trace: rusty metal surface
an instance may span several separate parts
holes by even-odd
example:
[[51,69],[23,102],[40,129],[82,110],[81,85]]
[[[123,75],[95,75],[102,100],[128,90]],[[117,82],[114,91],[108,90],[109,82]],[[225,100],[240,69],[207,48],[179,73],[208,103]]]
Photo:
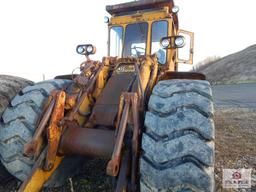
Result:
[[106,6],[106,11],[110,13],[111,14],[115,14],[132,11],[142,10],[156,8],[167,6],[169,7],[173,7],[174,5],[173,0],[139,0],[141,1],[136,1],[125,3],[114,5],[110,5]]
[[132,109],[133,129],[132,146],[132,158],[131,177],[131,190],[134,192],[138,191],[137,190],[138,182],[138,169],[139,153],[140,131],[140,127],[141,127],[139,119],[139,112],[138,97],[136,93],[132,93],[131,95]]
[[99,157],[105,157],[110,158],[112,154],[114,146],[115,139],[115,135],[114,131],[109,130],[91,129],[87,128],[83,128],[73,123],[68,123],[67,128],[63,134],[60,145],[59,149],[59,153],[65,155],[76,154],[88,156]]
[[139,90],[138,90],[140,94],[142,102],[144,102],[145,92],[144,88],[142,84],[143,81],[140,73],[139,67],[139,63],[135,63],[136,74],[137,76],[137,81],[139,85]]
[[[125,101],[124,102],[124,97],[122,94],[120,97],[119,106],[117,118],[116,122],[115,127],[118,128],[118,127],[120,123],[123,112]],[[118,129],[116,129],[116,134],[118,130]]]
[[76,105],[78,96],[80,95],[78,94],[71,94],[67,95],[67,96],[65,104],[65,109],[67,110],[71,109]]
[[46,159],[44,167],[45,170],[49,171],[53,168],[55,159],[57,154],[59,143],[63,128],[60,124],[60,122],[64,117],[64,110],[65,106],[66,94],[64,91],[59,91],[56,95],[56,100],[55,104],[54,109],[51,115],[51,120],[49,125],[47,129],[47,138],[48,142]]
[[[72,110],[69,114],[68,117],[65,117],[62,122],[76,120],[78,124],[82,124],[85,122],[86,118],[83,114],[88,112],[90,109],[90,105],[92,105],[92,104],[89,100],[89,96],[94,90],[95,84],[99,75],[101,72],[104,66],[103,64],[99,62],[95,62],[90,60],[88,64],[88,66],[82,63],[80,67],[83,72],[82,71],[84,77],[88,78],[87,84],[80,84],[81,88],[79,92],[76,104],[74,105]],[[82,83],[86,82],[83,79]],[[89,76],[85,75],[87,74],[91,74]],[[77,82],[78,84],[82,82]],[[94,67],[91,66],[94,65]]]
[[[132,143],[130,147],[127,148],[131,148],[132,153],[131,178],[131,190],[135,192],[136,190],[137,192],[138,172],[139,149],[140,131],[139,112],[138,97],[136,93],[132,93],[126,92],[124,93],[123,93],[121,98],[123,98],[124,106],[122,110],[122,114],[120,122],[116,131],[116,140],[111,160],[108,162],[107,169],[107,174],[111,176],[117,176],[119,172],[122,156],[122,150],[124,146],[124,139],[126,132],[128,121],[129,115],[131,115],[132,113],[131,121],[133,125],[133,132]],[[122,186],[122,184],[119,185]]]
[[116,140],[112,156],[111,160],[108,162],[107,169],[107,174],[111,176],[117,176],[119,171],[120,165],[121,156],[121,152],[123,144],[125,134],[128,120],[129,111],[131,102],[129,97],[127,93],[123,93],[125,103],[122,115],[119,127],[118,127]]
[[94,106],[90,120],[92,122],[95,124],[100,125],[111,126],[115,126],[115,121],[117,116],[120,97],[122,93],[123,92],[128,91],[130,90],[135,78],[135,74],[131,73],[125,73],[123,74],[116,74],[111,77],[108,81],[105,87],[102,92],[102,93],[97,100]]
[[107,105],[97,105],[93,108],[93,112],[91,118],[90,117],[90,122],[91,122],[95,125],[113,126],[115,125],[115,121],[117,116],[118,110],[118,105],[109,105],[105,104]]
[[24,145],[24,154],[27,156],[33,156],[35,159],[39,155],[41,147],[42,147],[42,139],[43,133],[49,120],[55,104],[55,101],[51,95],[48,99],[47,109],[44,111],[44,115],[41,120],[35,133],[33,136],[32,140],[28,143]]
[[204,74],[192,72],[169,72],[169,71],[165,73],[159,77],[159,81],[163,80],[176,79],[185,79],[202,80],[206,80],[206,78]]
[[69,74],[65,75],[60,75],[53,78],[56,79],[60,79],[69,80],[73,80],[76,76],[77,78],[78,74]]
[[116,187],[115,192],[124,192],[129,191],[129,181],[131,169],[131,154],[130,150],[127,150],[123,153],[122,158],[121,165],[119,175],[118,173],[117,183]]

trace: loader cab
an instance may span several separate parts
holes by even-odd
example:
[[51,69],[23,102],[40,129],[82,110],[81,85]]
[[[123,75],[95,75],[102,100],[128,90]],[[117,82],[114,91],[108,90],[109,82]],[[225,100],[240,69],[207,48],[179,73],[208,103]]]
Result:
[[[110,27],[109,50],[109,56],[127,57],[132,56],[134,57],[143,56],[150,54],[157,54],[159,63],[164,65],[167,61],[167,50],[160,46],[160,42],[161,38],[168,36],[168,20],[159,20],[154,22],[150,24],[147,22],[143,22],[127,24],[125,27],[121,26],[114,26]],[[151,52],[147,52],[148,49]],[[150,40],[148,40],[150,35]]]
[[[151,0],[147,1],[138,1],[105,7],[106,9],[111,15],[108,24],[109,29],[108,46],[108,56],[115,57],[130,57],[128,56],[136,57],[156,54],[158,59],[159,65],[161,67],[167,68],[169,70],[175,71],[179,62],[178,53],[178,48],[174,47],[170,48],[164,48],[160,43],[163,37],[174,37],[179,35],[179,27],[177,13],[177,9],[172,0],[160,0],[156,1]],[[189,59],[181,61],[184,63],[192,63],[193,54],[189,54]],[[193,47],[190,47],[190,51],[193,52]]]

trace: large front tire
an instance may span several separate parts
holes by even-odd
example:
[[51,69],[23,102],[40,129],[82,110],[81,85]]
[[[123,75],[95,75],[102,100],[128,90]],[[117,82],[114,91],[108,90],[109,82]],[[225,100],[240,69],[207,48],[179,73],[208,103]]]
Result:
[[[37,122],[40,117],[43,110],[44,104],[50,94],[52,90],[57,90],[61,89],[72,81],[66,80],[48,80],[50,81],[45,81],[26,87],[11,101],[11,105],[6,109],[2,116],[2,120],[0,123],[0,159],[2,163],[11,174],[23,182],[27,178],[31,171],[32,167],[35,161],[23,155],[23,149],[25,144],[30,141],[35,131]],[[58,168],[47,183],[46,186],[48,187],[61,186],[67,178],[72,176],[80,171],[79,165],[84,161],[84,157],[74,157],[70,156],[70,157],[65,158]]]
[[149,111],[146,113],[145,122],[145,130],[142,137],[142,154],[140,160],[140,182],[141,192],[165,192],[169,191],[176,192],[214,192],[214,130],[212,94],[210,86],[207,81],[193,80],[166,80],[158,83],[155,87],[149,101],[148,107]]

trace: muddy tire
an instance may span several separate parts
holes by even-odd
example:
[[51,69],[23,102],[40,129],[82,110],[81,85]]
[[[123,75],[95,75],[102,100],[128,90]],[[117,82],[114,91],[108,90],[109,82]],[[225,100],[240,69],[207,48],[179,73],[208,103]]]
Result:
[[[34,84],[30,81],[22,78],[4,75],[0,75],[0,118],[7,107],[10,103],[13,97],[17,94],[25,87],[29,85]],[[13,177],[7,172],[7,171],[4,166],[0,163],[0,183],[4,183],[10,179]]]
[[[0,159],[2,163],[11,174],[23,182],[28,176],[34,163],[32,159],[24,156],[23,153],[24,144],[30,141],[36,128],[36,124],[42,112],[44,104],[52,90],[57,89],[61,89],[71,81],[68,80],[50,80],[34,84],[34,85],[25,87],[20,93],[13,98],[9,107],[7,107],[2,116],[2,121],[0,124]],[[61,165],[60,164],[61,169],[57,169],[51,179],[48,186],[58,186],[62,184],[65,178],[65,174],[69,174],[72,168],[71,163],[71,158],[66,158]],[[72,163],[75,164],[75,159]]]
[[169,191],[176,192],[200,192],[214,192],[214,133],[213,110],[212,94],[210,85],[207,81],[193,80],[166,80],[158,83],[154,88],[153,93],[150,98],[148,106],[148,111],[145,118],[145,130],[142,136],[142,154],[140,160],[140,184],[141,192],[165,192]]
[[32,84],[32,82],[28,80],[22,78],[10,76],[4,75],[0,75],[0,116],[1,118],[2,114],[6,108],[9,104],[13,97],[17,94],[25,87]]

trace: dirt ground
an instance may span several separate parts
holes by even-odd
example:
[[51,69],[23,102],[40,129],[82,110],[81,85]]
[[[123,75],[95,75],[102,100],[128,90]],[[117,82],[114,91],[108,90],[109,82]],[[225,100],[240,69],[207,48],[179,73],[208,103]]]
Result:
[[252,169],[252,189],[240,190],[241,191],[256,191],[256,109],[245,109],[225,108],[223,109],[217,109],[215,113],[216,139],[216,145],[215,143],[216,150],[215,169],[216,191],[225,192],[229,192],[233,190],[226,190],[222,189],[222,168],[227,169],[237,169],[241,168]]
[[[253,169],[252,176],[252,189],[237,190],[238,191],[245,191],[256,192],[256,110],[251,109],[217,108],[215,114],[216,136],[216,157],[215,169],[216,191],[219,192],[232,192],[236,190],[228,190],[222,188],[222,169],[228,169],[249,168]],[[113,190],[111,186],[112,180],[105,175],[105,171],[106,161],[98,159],[96,159],[84,165],[82,174],[73,178],[66,182],[65,186],[58,188],[49,190],[45,189],[44,191],[55,192],[59,191],[66,192],[112,192]],[[4,186],[0,186],[0,192],[6,192],[15,191],[19,183],[13,180],[12,180]]]

